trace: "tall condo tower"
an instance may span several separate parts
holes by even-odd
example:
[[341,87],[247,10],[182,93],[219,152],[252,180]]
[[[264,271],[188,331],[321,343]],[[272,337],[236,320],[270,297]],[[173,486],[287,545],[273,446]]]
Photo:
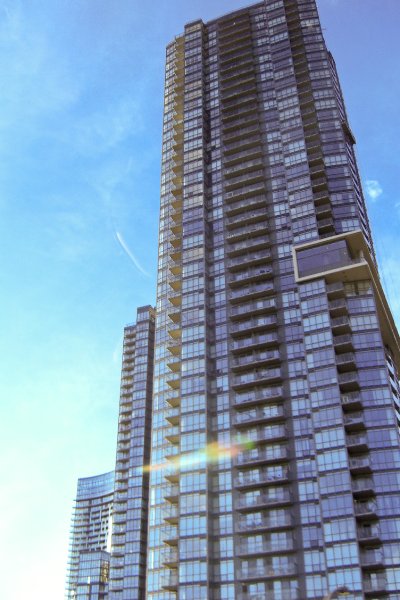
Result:
[[115,483],[111,565],[110,574],[110,599],[144,600],[145,586],[147,545],[149,475],[144,468],[150,461],[153,362],[154,352],[154,331],[155,311],[150,305],[138,308],[136,324],[125,326],[124,336],[117,448],[115,470]]
[[[399,337],[378,277],[370,230],[353,148],[355,141],[349,125],[334,62],[324,43],[315,0],[267,0],[207,23],[194,21],[167,47],[166,66],[152,428],[146,595],[147,600],[320,600],[344,585],[349,591],[348,600],[400,598],[400,538]],[[119,464],[118,456],[131,466],[129,422],[127,417],[127,442],[120,426],[116,472],[117,479],[114,533],[118,534],[118,507],[129,512],[131,471]],[[132,536],[133,549],[114,561],[115,568],[130,578],[128,565],[138,539]],[[142,598],[122,588],[117,598]]]
[[92,477],[82,478],[78,480],[76,499],[72,517],[68,566],[66,588],[66,600],[103,600],[107,599],[110,559],[112,508],[113,510],[114,471]]

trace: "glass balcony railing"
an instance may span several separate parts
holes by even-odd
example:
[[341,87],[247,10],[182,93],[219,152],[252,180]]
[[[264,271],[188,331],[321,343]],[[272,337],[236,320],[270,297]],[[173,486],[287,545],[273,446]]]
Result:
[[272,351],[265,351],[255,352],[251,354],[243,356],[234,357],[232,361],[232,366],[235,368],[243,368],[260,363],[276,362],[280,360],[280,354],[278,350],[274,350]]
[[276,332],[272,332],[267,334],[252,335],[252,336],[239,339],[233,341],[232,346],[233,351],[249,348],[253,346],[266,345],[271,345],[275,344],[279,342],[278,335]]
[[285,417],[284,408],[280,405],[272,406],[259,407],[255,407],[239,413],[235,414],[233,418],[233,423],[237,425],[246,424],[250,422],[256,421],[256,422],[260,421],[281,419]]
[[254,331],[259,328],[263,328],[265,329],[269,328],[273,328],[277,326],[277,317],[274,315],[269,315],[267,316],[260,316],[257,318],[253,318],[242,321],[232,323],[231,328],[231,334],[240,333],[249,330]]
[[254,390],[242,392],[238,392],[235,396],[235,403],[236,407],[265,402],[283,400],[283,388],[280,386],[270,386],[259,390]]

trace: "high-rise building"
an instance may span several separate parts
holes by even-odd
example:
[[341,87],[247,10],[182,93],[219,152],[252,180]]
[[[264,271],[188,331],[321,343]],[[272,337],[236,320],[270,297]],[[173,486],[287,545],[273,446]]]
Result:
[[119,413],[117,450],[116,454],[111,566],[110,571],[110,597],[114,600],[121,598],[125,600],[143,600],[145,591],[148,515],[148,487],[149,474],[144,467],[149,464],[150,456],[154,343],[154,333],[155,311],[151,306],[145,306],[138,309],[136,323],[125,327],[124,334]]
[[66,600],[106,600],[108,591],[111,539],[111,526],[113,506],[114,480],[114,471],[97,476],[78,479],[76,499],[72,517],[66,588]]
[[[334,60],[326,48],[314,0],[267,0],[206,23],[190,22],[167,48],[166,66],[153,400],[146,595],[147,600],[319,600],[345,585],[349,600],[386,598],[400,600],[400,538],[399,337],[378,276],[367,214],[353,148],[355,141],[348,122]],[[121,588],[118,598],[132,599],[144,596]],[[121,573],[131,557],[125,552]]]

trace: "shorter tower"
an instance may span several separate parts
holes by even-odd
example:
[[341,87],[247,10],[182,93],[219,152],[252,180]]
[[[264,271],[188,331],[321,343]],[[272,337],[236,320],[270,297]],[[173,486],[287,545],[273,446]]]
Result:
[[114,482],[114,471],[92,477],[78,479],[77,492],[72,518],[66,588],[66,600],[86,600],[89,596],[90,600],[105,600],[108,596],[108,580],[109,576],[111,523],[113,508]]
[[110,600],[128,599],[133,600],[144,600],[147,556],[148,499],[149,489],[149,474],[146,468],[150,461],[151,420],[152,416],[152,388],[154,349],[155,310],[150,306],[138,307],[136,323],[125,327],[124,336],[117,446],[115,470],[115,484],[111,566],[110,571]]

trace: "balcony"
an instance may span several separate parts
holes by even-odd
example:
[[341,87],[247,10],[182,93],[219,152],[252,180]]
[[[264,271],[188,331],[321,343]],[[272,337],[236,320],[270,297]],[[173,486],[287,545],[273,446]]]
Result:
[[267,218],[266,207],[262,206],[261,208],[249,210],[249,208],[247,211],[234,216],[227,219],[227,227],[230,229],[247,224],[254,223],[265,220]]
[[352,483],[352,491],[354,496],[358,498],[364,496],[368,497],[374,494],[374,484],[372,478],[366,477],[361,479],[354,479]]
[[290,491],[286,489],[282,489],[278,491],[274,490],[273,492],[271,489],[268,493],[264,492],[260,492],[260,494],[256,496],[252,495],[249,499],[243,495],[238,497],[237,509],[243,511],[265,508],[274,508],[291,504],[293,500]]
[[361,553],[361,564],[363,568],[372,568],[383,567],[384,563],[384,557],[382,549],[372,549],[370,550],[366,550]]
[[257,475],[253,473],[241,473],[236,477],[234,479],[234,484],[237,489],[252,488],[257,488],[268,485],[279,485],[289,483],[289,470],[287,467],[283,467],[280,475],[276,474],[269,474],[268,470],[261,472]]
[[251,250],[256,250],[265,248],[269,248],[270,244],[270,240],[268,235],[263,235],[262,232],[258,236],[254,236],[249,238],[244,241],[233,243],[227,248],[227,252],[228,256],[233,256],[242,255],[246,253]]
[[326,291],[329,299],[342,298],[344,295],[344,284],[341,282],[334,282],[326,285]]
[[347,314],[347,306],[346,299],[344,298],[340,298],[338,299],[334,299],[329,301],[329,309],[330,313],[333,317],[344,316]]
[[233,380],[232,385],[234,389],[243,389],[250,386],[251,387],[274,383],[280,382],[282,379],[282,374],[280,368],[274,369],[261,369],[254,371],[234,376]]
[[[268,600],[300,600],[299,592],[297,588],[295,590],[292,586],[291,591],[287,590],[278,591],[276,594],[271,590],[268,591]],[[237,596],[237,600],[266,600],[265,593],[246,593],[241,593]]]
[[[262,159],[262,151],[261,146],[254,146],[244,150],[239,150],[233,154],[226,155],[224,163],[228,167],[235,165],[235,168],[239,168],[244,163],[252,159]],[[236,120],[231,123],[236,125]]]
[[361,409],[362,405],[361,396],[359,392],[352,392],[350,393],[341,395],[341,400],[343,408],[352,410]]
[[366,435],[348,435],[346,438],[346,442],[349,452],[364,452],[368,451],[368,440]]
[[256,367],[261,365],[268,364],[279,363],[281,358],[279,351],[275,350],[270,351],[262,351],[256,352],[242,356],[234,357],[232,361],[232,366],[234,371],[236,370],[246,369],[250,367]]
[[247,198],[249,198],[255,195],[265,194],[265,183],[263,180],[255,183],[250,183],[237,188],[224,194],[224,200],[227,202],[235,202]]
[[268,402],[275,402],[283,400],[283,390],[281,386],[274,386],[272,387],[266,388],[258,390],[252,390],[249,392],[240,392],[235,395],[234,403],[235,407],[241,407]]
[[245,450],[237,455],[236,466],[241,466],[254,465],[264,463],[275,463],[289,460],[289,452],[286,446],[277,446],[261,448],[259,447],[249,450]]
[[368,456],[364,457],[355,457],[349,459],[349,463],[350,471],[354,474],[371,473],[371,466],[370,461]]
[[359,389],[358,375],[357,371],[351,371],[353,372],[340,373],[338,377],[339,384],[342,391],[350,391]]
[[263,170],[250,169],[234,177],[232,177],[228,180],[226,180],[225,187],[225,192],[227,193],[234,190],[244,186],[258,183],[263,181],[265,176]]
[[228,267],[230,271],[246,267],[248,268],[251,265],[264,264],[272,259],[271,251],[268,249],[264,249],[259,251],[254,251],[243,254],[237,257],[233,258],[228,261]]
[[179,497],[179,486],[177,485],[167,485],[165,488],[164,495],[164,499],[168,502],[172,504],[177,504]]
[[240,412],[233,416],[233,421],[234,425],[238,426],[264,422],[265,421],[279,421],[285,419],[285,415],[284,410],[282,406],[266,406],[262,408],[254,408],[250,410]]
[[170,546],[177,546],[179,534],[178,535],[178,530],[176,526],[167,526],[169,527],[164,527],[162,530],[162,542]]
[[161,581],[161,587],[167,591],[176,592],[178,588],[178,576],[176,571],[168,574],[164,576],[162,576]]
[[264,297],[269,294],[271,294],[275,291],[273,282],[262,282],[260,283],[255,283],[239,288],[230,290],[229,298],[232,302],[245,300],[253,298]]
[[173,524],[177,524],[179,517],[179,510],[177,505],[173,504],[168,504],[162,508],[162,512],[163,518],[166,522]]
[[354,503],[355,513],[357,518],[361,519],[362,521],[369,520],[377,520],[377,506],[375,501],[371,500],[356,500]]
[[241,351],[246,349],[255,348],[263,346],[278,345],[279,341],[278,335],[275,331],[267,334],[257,334],[247,337],[233,340],[231,348],[233,352]]
[[364,416],[362,412],[350,412],[352,413],[345,414],[343,418],[345,427],[347,431],[353,431],[363,429],[365,429]]
[[227,236],[228,242],[233,242],[253,236],[259,234],[263,233],[267,233],[268,229],[268,221],[266,220],[261,222],[256,222],[247,226],[239,227],[234,230],[229,232]]
[[332,330],[335,335],[340,335],[348,333],[352,332],[351,331],[350,322],[347,316],[340,316],[342,317],[338,317],[331,319],[331,324]]
[[165,410],[164,412],[165,418],[171,425],[175,426],[179,424],[180,422],[180,410],[177,406],[176,408],[170,408]]
[[243,432],[243,439],[245,443],[249,439],[254,442],[261,442],[261,443],[282,441],[287,439],[288,433],[286,427],[282,424],[277,425],[266,425],[263,427],[259,427],[256,432],[250,431],[245,429]]
[[379,576],[372,579],[363,579],[363,586],[365,594],[372,595],[372,597],[379,596],[387,596],[387,581],[385,576]]
[[231,311],[231,319],[237,319],[246,315],[253,315],[267,312],[271,312],[276,310],[276,301],[274,297],[270,299],[262,300],[257,300],[243,304],[236,305],[232,306]]
[[[255,94],[253,96],[237,107],[234,105],[231,107],[223,107],[222,118],[223,124],[229,121],[236,120],[236,118],[243,118],[249,115],[258,115],[258,104]],[[260,147],[260,153],[261,151],[261,145]]]
[[266,206],[266,199],[264,194],[260,194],[239,201],[235,203],[232,203],[226,206],[226,214],[229,216],[234,215],[238,215],[244,212],[258,208]]
[[360,525],[357,530],[357,536],[360,544],[367,545],[367,546],[381,544],[381,537],[379,525],[376,523],[370,523],[372,524]]
[[340,372],[354,370],[356,367],[356,363],[355,354],[353,353],[343,353],[345,354],[340,354],[336,355],[336,363],[337,367]]
[[230,275],[228,279],[228,282],[231,287],[237,287],[244,284],[247,284],[259,281],[264,281],[270,279],[274,276],[274,271],[272,267],[263,265],[259,265],[251,268],[247,268],[244,270],[239,272],[235,272]]
[[[249,544],[245,542],[239,542],[236,547],[238,556],[245,556],[261,554],[276,554],[289,552],[295,550],[294,541],[289,538],[282,542],[276,541],[270,541],[264,540],[257,544]],[[288,596],[288,600],[292,600],[292,596]],[[265,600],[265,595],[262,599]]]
[[163,565],[170,567],[176,568],[178,564],[179,560],[178,550],[176,548],[170,547],[169,548],[163,549],[162,552],[161,561]]
[[168,427],[165,433],[165,439],[169,441],[170,443],[175,444],[179,443],[180,435],[180,430],[178,426],[171,426],[169,427]]
[[241,80],[232,81],[230,86],[221,87],[221,99],[223,103],[229,101],[242,95],[248,94],[250,92],[254,92],[256,89],[254,78],[250,77],[248,81]]
[[255,333],[259,330],[273,329],[277,327],[277,319],[276,315],[267,315],[265,316],[261,315],[261,316],[250,318],[246,320],[233,322],[231,326],[231,335],[240,334],[246,332],[253,332]]
[[[295,564],[285,567],[273,566],[272,564],[260,567],[248,568],[239,570],[238,577],[239,580],[248,582],[255,581],[273,579],[297,575],[297,568]],[[286,597],[290,600],[294,599],[293,593],[289,592],[280,591],[278,596],[280,600]],[[263,600],[273,598],[274,598],[272,589],[270,594],[268,592],[268,596],[264,596]],[[251,596],[245,596],[252,600],[258,596],[251,593]],[[254,554],[263,554],[262,549]],[[271,544],[264,544],[270,548]],[[254,549],[258,549],[256,545]]]
[[181,402],[180,394],[179,390],[171,390],[166,393],[165,398],[166,402],[172,407],[174,408],[180,406]]
[[262,516],[258,513],[251,513],[244,519],[239,519],[235,524],[235,529],[238,533],[263,530],[265,531],[283,529],[287,529],[293,527],[293,518],[289,513],[277,518]]

